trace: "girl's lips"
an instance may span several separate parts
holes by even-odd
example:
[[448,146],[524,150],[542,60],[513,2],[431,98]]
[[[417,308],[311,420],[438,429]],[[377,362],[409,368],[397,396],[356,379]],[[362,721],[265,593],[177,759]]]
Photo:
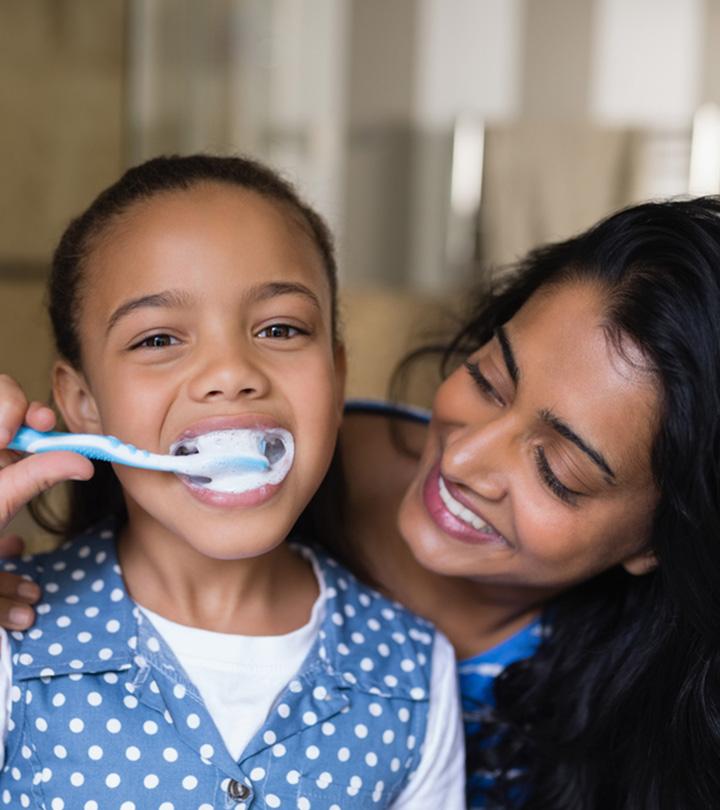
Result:
[[[235,492],[215,489],[196,483],[187,476],[177,475],[178,480],[186,487],[195,499],[205,504],[222,508],[245,507],[254,507],[259,506],[270,500],[283,485],[286,478],[276,483],[261,483],[252,489]],[[259,430],[286,430],[278,421],[264,414],[250,413],[231,416],[218,416],[206,418],[195,423],[183,430],[170,445],[173,447],[189,439],[209,433],[242,429]]]
[[181,482],[197,500],[205,504],[222,508],[245,507],[252,507],[259,506],[270,500],[281,487],[284,481],[279,484],[265,484],[257,488],[240,493],[222,492],[210,489],[193,483],[185,476],[177,476]]
[[[432,468],[425,481],[422,491],[423,502],[428,513],[437,526],[446,534],[463,542],[472,544],[493,543],[507,544],[506,539],[501,535],[476,512],[464,504],[447,483],[441,478],[439,461]],[[457,515],[450,511],[446,501],[454,502],[465,512]],[[476,524],[483,524],[480,529]],[[440,491],[444,487],[445,493]],[[471,525],[470,520],[476,525]]]

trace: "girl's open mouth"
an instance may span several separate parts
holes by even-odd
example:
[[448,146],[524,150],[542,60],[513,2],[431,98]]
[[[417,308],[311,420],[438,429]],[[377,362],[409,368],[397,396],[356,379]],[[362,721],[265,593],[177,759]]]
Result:
[[277,488],[289,473],[294,459],[294,441],[291,433],[281,428],[242,428],[234,427],[213,430],[195,435],[185,437],[171,445],[170,452],[174,455],[199,455],[207,457],[207,465],[202,475],[179,476],[183,481],[194,489],[230,495],[242,495],[270,487]]

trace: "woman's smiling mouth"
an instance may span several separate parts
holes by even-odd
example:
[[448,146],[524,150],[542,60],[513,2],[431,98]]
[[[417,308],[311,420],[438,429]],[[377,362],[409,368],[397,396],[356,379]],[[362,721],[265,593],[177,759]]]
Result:
[[447,483],[441,474],[438,462],[432,469],[426,479],[423,488],[423,499],[427,512],[439,528],[445,533],[464,542],[475,543],[500,543],[507,545],[508,541],[480,516],[458,500],[452,493]]

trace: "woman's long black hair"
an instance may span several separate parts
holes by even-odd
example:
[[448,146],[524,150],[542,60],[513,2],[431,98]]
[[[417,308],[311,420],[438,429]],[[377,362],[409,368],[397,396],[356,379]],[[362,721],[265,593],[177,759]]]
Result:
[[720,807],[720,202],[719,198],[642,204],[616,213],[578,237],[531,252],[497,293],[484,297],[445,352],[446,364],[481,345],[541,287],[571,281],[595,283],[606,295],[606,332],[619,348],[625,336],[642,350],[661,392],[661,411],[650,459],[659,497],[649,541],[659,564],[652,573],[635,577],[616,567],[562,594],[549,605],[545,618],[552,631],[532,658],[509,666],[495,683],[496,706],[477,737],[468,741],[468,771],[482,770],[495,774],[495,795],[479,806],[541,810],[696,810]]
[[[220,183],[251,191],[282,206],[305,228],[315,244],[323,262],[331,293],[333,340],[339,342],[337,306],[337,269],[332,236],[323,219],[301,199],[293,187],[267,166],[245,157],[197,154],[186,156],[166,156],[154,158],[128,170],[117,181],[102,192],[83,213],[72,221],[64,232],[54,253],[48,287],[48,305],[56,352],[77,369],[82,369],[82,351],[78,329],[79,316],[83,303],[86,267],[93,251],[121,217],[137,204],[163,194],[187,190],[204,183]],[[111,515],[124,522],[126,513],[122,490],[110,464],[94,461],[95,473],[89,482],[69,482],[69,508],[60,515],[40,498],[30,505],[30,512],[43,529],[63,537],[72,537]],[[347,543],[343,520],[344,486],[339,453],[337,449],[328,472],[318,491],[299,518],[293,534],[323,545],[339,560],[363,576],[366,572],[360,554]]]

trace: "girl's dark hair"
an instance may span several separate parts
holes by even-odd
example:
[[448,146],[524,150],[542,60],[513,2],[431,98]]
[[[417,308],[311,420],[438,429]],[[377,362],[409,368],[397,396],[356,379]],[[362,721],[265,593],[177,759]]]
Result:
[[[97,197],[83,213],[72,221],[64,232],[54,253],[48,287],[48,307],[57,353],[75,367],[82,368],[82,354],[78,330],[79,315],[82,309],[87,264],[94,250],[122,216],[134,206],[163,194],[185,191],[202,184],[224,184],[252,192],[285,207],[314,241],[324,265],[331,292],[332,338],[338,342],[337,291],[337,269],[331,233],[321,216],[301,199],[292,185],[266,166],[249,158],[196,154],[188,156],[168,156],[156,157],[130,169]],[[110,515],[116,515],[121,522],[126,519],[124,500],[119,483],[110,464],[94,461],[95,475],[89,482],[70,482],[69,508],[61,517],[53,513],[41,499],[30,505],[33,517],[45,530],[69,538]],[[296,525],[298,533],[327,547],[337,559],[357,571],[365,572],[360,556],[345,540],[342,517],[343,493],[342,468],[337,451],[325,479]]]
[[720,807],[720,198],[642,204],[616,213],[578,237],[532,251],[496,293],[484,297],[444,353],[444,364],[480,346],[541,287],[577,281],[595,284],[605,293],[607,334],[619,349],[625,336],[641,349],[661,391],[661,411],[650,459],[659,497],[649,538],[659,566],[646,576],[632,576],[617,567],[563,593],[547,607],[544,620],[552,630],[533,657],[508,667],[495,683],[496,706],[475,739],[468,740],[468,769],[495,773],[495,796],[482,806],[556,810],[677,810]]

